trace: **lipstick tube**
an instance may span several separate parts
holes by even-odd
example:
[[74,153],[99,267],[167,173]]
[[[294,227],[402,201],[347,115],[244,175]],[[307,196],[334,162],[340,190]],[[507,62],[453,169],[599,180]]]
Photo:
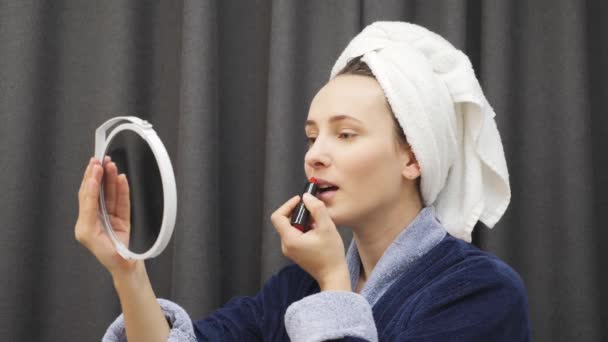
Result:
[[[291,218],[291,225],[303,232],[307,232],[310,228],[308,227],[308,223],[310,216],[310,212],[306,208],[302,198],[299,203],[296,207],[292,213]],[[312,177],[309,182],[307,182],[304,189],[304,193],[308,193],[314,196],[318,193],[318,187],[316,179]]]

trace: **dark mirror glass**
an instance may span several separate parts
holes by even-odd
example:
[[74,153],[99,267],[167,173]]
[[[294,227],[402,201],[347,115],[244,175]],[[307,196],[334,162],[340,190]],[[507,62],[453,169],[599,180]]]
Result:
[[[116,175],[104,171],[103,186],[103,196],[110,221],[121,242],[126,243],[127,231],[129,237],[127,246],[132,252],[140,254],[149,250],[156,241],[160,231],[163,213],[163,192],[160,172],[155,158],[152,151],[146,141],[135,132],[126,130],[116,134],[108,145],[105,155],[110,157],[117,170]],[[126,182],[119,179],[119,174],[125,174]]]

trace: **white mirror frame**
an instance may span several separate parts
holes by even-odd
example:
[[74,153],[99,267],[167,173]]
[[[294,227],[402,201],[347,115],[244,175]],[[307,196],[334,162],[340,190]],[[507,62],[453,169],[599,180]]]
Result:
[[106,232],[113,242],[118,253],[125,259],[144,260],[158,256],[166,247],[170,240],[174,229],[177,207],[176,184],[173,169],[167,151],[150,123],[137,117],[131,116],[122,116],[110,119],[97,128],[95,135],[95,157],[103,163],[109,145],[115,135],[122,131],[128,130],[133,131],[148,143],[157,161],[162,181],[164,202],[161,228],[157,239],[152,247],[147,251],[140,254],[132,252],[123,243],[119,241],[111,225],[105,205],[103,190],[103,180],[100,188],[99,207],[99,214]]

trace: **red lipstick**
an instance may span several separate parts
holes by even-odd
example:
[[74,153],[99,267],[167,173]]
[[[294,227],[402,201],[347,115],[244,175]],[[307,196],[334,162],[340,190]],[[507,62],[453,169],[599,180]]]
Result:
[[[303,232],[307,232],[310,228],[308,227],[308,223],[310,216],[310,212],[306,208],[302,198],[299,203],[294,210],[291,217],[291,225]],[[313,177],[311,177],[310,181],[305,184],[304,193],[308,193],[314,196],[317,194],[318,189],[317,180]]]

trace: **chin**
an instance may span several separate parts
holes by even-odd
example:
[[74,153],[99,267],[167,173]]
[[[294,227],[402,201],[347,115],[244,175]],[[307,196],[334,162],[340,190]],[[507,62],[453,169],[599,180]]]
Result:
[[328,212],[331,219],[336,226],[340,226],[349,225],[350,221],[344,214],[345,213],[340,213],[335,211],[335,210],[328,208]]

